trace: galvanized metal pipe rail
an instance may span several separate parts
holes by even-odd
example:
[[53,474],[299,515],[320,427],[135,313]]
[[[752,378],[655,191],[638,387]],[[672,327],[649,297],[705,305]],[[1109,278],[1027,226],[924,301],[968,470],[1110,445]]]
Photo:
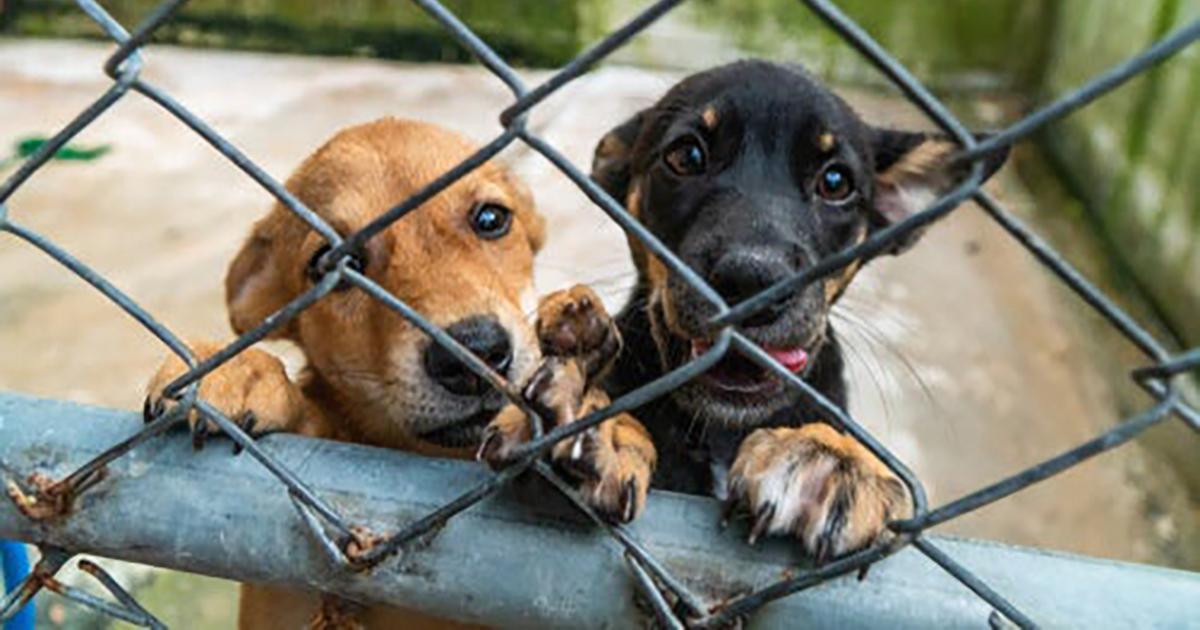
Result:
[[[57,520],[37,522],[22,516],[11,502],[0,501],[0,536],[105,556],[239,580],[259,580],[324,590],[361,600],[394,603],[453,618],[511,626],[627,627],[643,623],[650,611],[634,601],[635,579],[646,579],[625,563],[623,549],[551,490],[532,481],[507,489],[449,521],[442,530],[364,574],[334,564],[313,536],[277,479],[254,460],[214,446],[195,453],[183,433],[144,443],[109,465],[107,477],[77,499],[74,512]],[[1200,602],[1200,574],[1084,558],[996,544],[926,536],[1048,627],[1182,627],[1196,623]],[[310,482],[311,487],[343,513],[382,532],[395,531],[490,475],[476,464],[423,458],[398,452],[278,434],[264,439],[262,447]],[[847,576],[768,604],[753,617],[754,627],[958,627],[987,625],[992,608],[914,548],[908,548],[875,565],[864,582]],[[712,602],[776,581],[804,560],[795,548],[781,541],[750,549],[741,524],[718,528],[719,505],[710,499],[655,492],[644,515],[630,529],[671,572]],[[141,415],[0,393],[0,472],[38,471],[56,478],[142,428]]]

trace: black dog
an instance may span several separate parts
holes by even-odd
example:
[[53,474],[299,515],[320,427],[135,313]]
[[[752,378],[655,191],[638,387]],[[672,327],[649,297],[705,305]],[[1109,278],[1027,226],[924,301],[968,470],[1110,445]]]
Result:
[[[958,146],[942,135],[885,130],[866,125],[844,102],[797,67],[746,60],[692,75],[675,86],[657,103],[611,131],[597,146],[592,177],[733,305],[924,207],[956,184],[970,169],[949,163]],[[887,520],[903,516],[908,505],[905,487],[866,448],[830,427],[781,379],[731,351],[719,364],[685,386],[636,412],[649,430],[660,455],[654,486],[732,500],[755,516],[751,540],[766,532],[796,536],[819,561],[861,548],[879,537]],[[713,343],[705,324],[715,310],[635,239],[629,239],[639,276],[633,298],[617,318],[627,346],[606,386],[618,396],[661,375],[705,351]],[[738,328],[836,404],[846,405],[843,359],[828,314],[858,269],[854,264],[741,323]],[[1004,149],[986,159],[986,176],[998,169],[1008,154]]]

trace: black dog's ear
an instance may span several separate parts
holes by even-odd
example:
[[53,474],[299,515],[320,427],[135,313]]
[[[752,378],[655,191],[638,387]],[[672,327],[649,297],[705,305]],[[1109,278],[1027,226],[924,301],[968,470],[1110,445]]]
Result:
[[[893,224],[923,210],[949,191],[970,172],[970,163],[954,163],[953,158],[960,148],[956,142],[943,134],[912,132],[884,129],[874,129],[872,138],[875,164],[875,192],[872,213],[872,226],[877,229]],[[1002,166],[1008,155],[1008,147],[1004,146],[989,152],[983,159],[983,180],[988,179]],[[890,253],[896,254],[906,250],[919,238],[921,231],[917,230],[895,245]],[[976,140],[985,139],[990,134],[976,134]]]
[[643,110],[608,132],[599,142],[594,151],[591,178],[621,204],[625,204],[631,177],[631,166],[632,152],[646,116],[647,111]]

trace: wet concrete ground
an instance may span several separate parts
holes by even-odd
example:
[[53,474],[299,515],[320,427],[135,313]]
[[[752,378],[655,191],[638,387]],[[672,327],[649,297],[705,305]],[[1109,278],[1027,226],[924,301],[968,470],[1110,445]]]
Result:
[[[925,482],[934,505],[948,501],[1094,436],[1129,412],[1119,375],[1131,366],[1129,354],[1017,245],[975,207],[965,207],[934,228],[908,255],[871,264],[845,298],[839,317],[852,354],[852,413],[909,464]],[[252,224],[271,204],[268,195],[167,113],[132,94],[79,137],[80,145],[110,144],[112,152],[93,164],[53,164],[34,177],[9,203],[11,218],[53,239],[125,290],[169,327],[186,338],[228,339],[221,285],[226,265]],[[498,132],[497,114],[509,100],[501,82],[474,68],[154,48],[143,76],[201,116],[279,180],[337,128],[387,115],[420,118],[460,130],[482,142]],[[129,409],[140,407],[145,379],[165,353],[157,341],[99,295],[26,244],[4,237],[0,247],[0,389]],[[944,526],[939,531],[1119,559],[1195,567],[1197,514],[1176,474],[1154,453],[1135,443]],[[623,235],[546,161],[524,149],[503,154],[528,181],[549,221],[550,239],[536,271],[543,292],[575,281],[593,282],[616,307],[632,282]],[[56,130],[109,86],[100,70],[107,47],[75,42],[0,41],[0,143]],[[606,130],[652,101],[678,76],[610,67],[576,82],[538,109],[531,124],[585,171],[595,142]],[[920,125],[920,117],[901,100],[851,92],[845,96],[871,121],[896,125]],[[1033,220],[1036,200],[1009,168],[988,187],[1018,213]],[[984,103],[964,113],[997,125],[1009,116],[1001,103]]]

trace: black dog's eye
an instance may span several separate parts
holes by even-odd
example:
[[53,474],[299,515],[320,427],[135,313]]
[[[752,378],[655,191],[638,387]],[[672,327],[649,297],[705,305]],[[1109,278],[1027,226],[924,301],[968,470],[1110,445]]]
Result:
[[825,167],[817,177],[816,186],[816,191],[819,196],[828,201],[835,202],[844,201],[854,192],[853,177],[848,167],[844,165],[835,163]]
[[511,226],[512,220],[512,214],[509,209],[494,203],[480,203],[471,210],[470,221],[473,231],[482,238],[489,240],[495,240],[507,234]]
[[[320,281],[324,275],[322,268],[322,259],[331,249],[330,245],[327,243],[317,249],[310,259],[305,272],[314,284]],[[349,256],[347,266],[357,272],[362,273],[366,267],[365,258],[361,253],[354,253]],[[335,290],[342,291],[353,285],[343,280]]]
[[664,161],[675,174],[682,176],[698,175],[704,172],[707,165],[706,155],[703,148],[695,138],[685,137],[672,144],[664,155]]

